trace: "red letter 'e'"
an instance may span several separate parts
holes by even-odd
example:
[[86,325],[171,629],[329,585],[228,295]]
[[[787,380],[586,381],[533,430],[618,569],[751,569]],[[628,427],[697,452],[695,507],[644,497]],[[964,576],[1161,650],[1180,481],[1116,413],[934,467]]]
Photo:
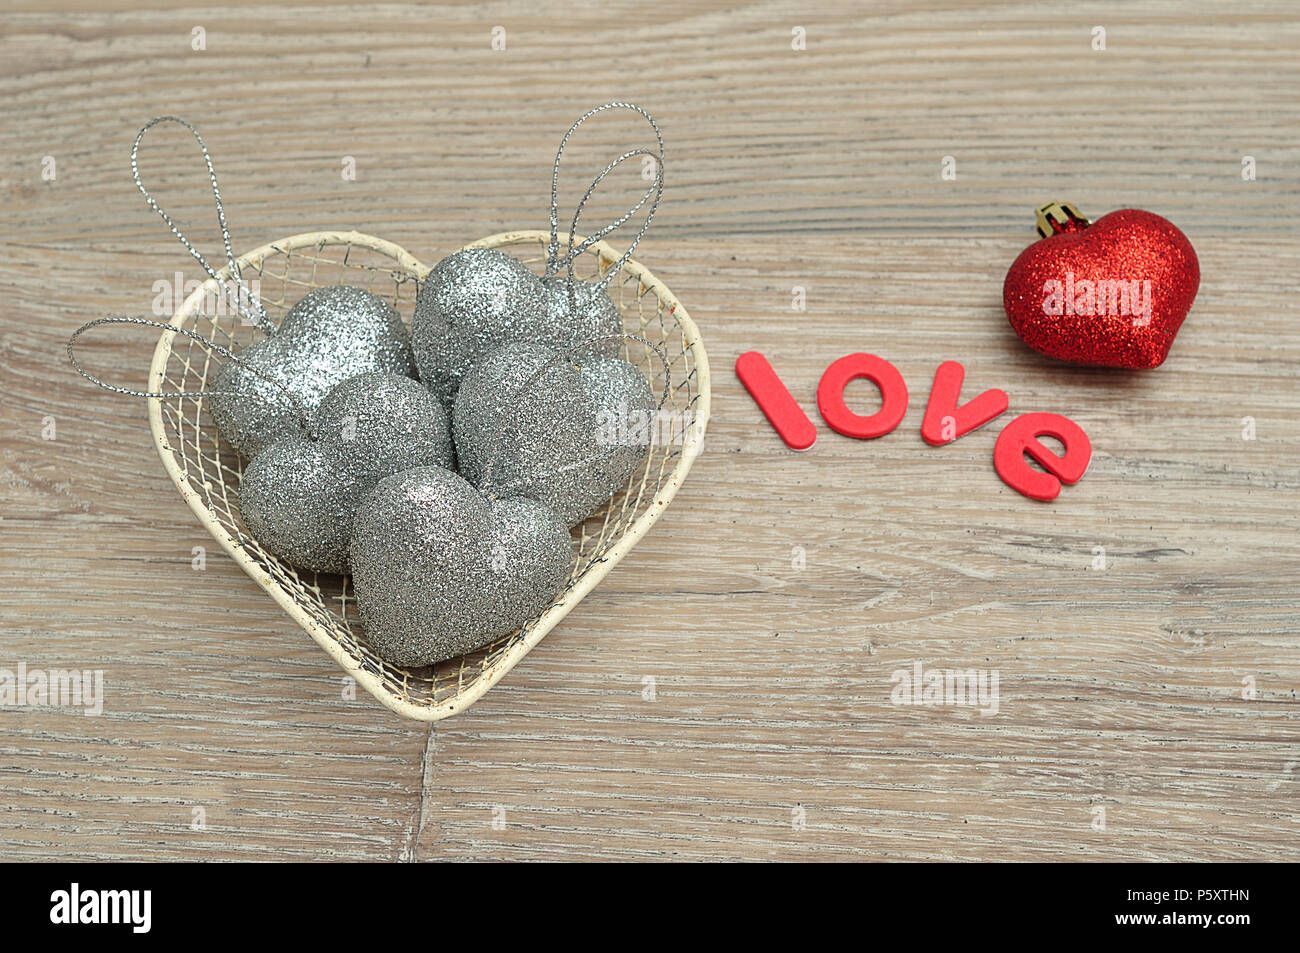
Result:
[[[1091,444],[1084,430],[1068,418],[1057,413],[1024,413],[1013,420],[1001,431],[995,444],[994,457],[995,468],[1004,482],[1025,496],[1045,502],[1056,499],[1063,483],[1074,484],[1084,475],[1091,459]],[[1058,456],[1042,444],[1037,438],[1044,435],[1056,438],[1065,445],[1064,456]],[[1025,459],[1026,452],[1049,472],[1043,473],[1031,468]]]

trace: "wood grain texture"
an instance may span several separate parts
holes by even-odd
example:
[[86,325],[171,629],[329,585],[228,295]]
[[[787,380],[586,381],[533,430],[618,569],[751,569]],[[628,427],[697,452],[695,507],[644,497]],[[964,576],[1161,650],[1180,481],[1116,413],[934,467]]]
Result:
[[[1227,23],[1218,4],[826,4],[818,13],[781,4],[232,5],[225,8],[17,3],[0,15],[0,405],[0,667],[104,669],[105,711],[0,707],[0,838],[7,858],[396,859],[1296,859],[1300,854],[1300,552],[1300,330],[1295,309],[1300,148],[1300,21],[1286,2],[1239,4]],[[545,223],[550,162],[559,135],[587,107],[615,97],[644,103],[660,119],[669,148],[665,205],[637,255],[674,289],[702,329],[716,373],[706,451],[666,516],[602,586],[480,703],[430,730],[343,695],[341,673],[213,546],[203,571],[191,568],[193,547],[209,544],[153,456],[142,404],[94,389],[69,372],[62,345],[71,329],[98,314],[149,312],[154,281],[198,270],[134,192],[126,162],[134,133],[148,116],[170,112],[196,121],[213,151],[238,250],[311,228],[356,228],[392,239],[428,261],[479,235]],[[1005,324],[999,297],[1005,267],[1032,237],[1032,207],[1056,198],[1094,214],[1133,204],[1178,222],[1201,255],[1202,289],[1166,367],[1141,375],[1061,366],[1025,350]],[[1049,507],[1018,498],[992,472],[994,425],[937,450],[919,438],[933,368],[946,357],[966,363],[968,389],[1003,386],[1015,411],[1060,410],[1086,427],[1096,451],[1089,475]],[[828,432],[803,456],[785,451],[730,372],[736,355],[762,349],[807,408],[824,366],[853,349],[885,355],[902,370],[913,398],[901,428],[867,444]],[[190,235],[217,256],[210,201],[192,143],[168,132],[146,146],[144,175]],[[915,664],[999,672],[999,711],[891,705],[891,673]],[[94,368],[138,387],[153,340],[126,332],[86,347]],[[586,170],[641,132],[615,120],[590,133],[570,168]],[[1258,181],[1241,180],[1241,156],[1255,156]],[[807,288],[807,312],[790,310],[794,285]],[[940,181],[943,155],[957,160],[957,181]],[[1090,48],[1092,26],[1107,27],[1107,50]],[[793,26],[807,28],[807,51],[791,50]],[[507,50],[490,49],[494,25],[506,26]],[[207,50],[190,49],[192,27],[205,26]],[[356,181],[340,177],[342,156],[356,158]],[[58,178],[42,181],[42,157],[54,156]]]

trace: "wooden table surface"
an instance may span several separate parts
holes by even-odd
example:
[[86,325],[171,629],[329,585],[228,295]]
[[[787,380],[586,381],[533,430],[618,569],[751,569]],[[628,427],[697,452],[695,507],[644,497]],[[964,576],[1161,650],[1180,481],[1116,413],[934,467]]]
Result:
[[[0,402],[0,668],[104,670],[104,710],[0,706],[0,838],[5,858],[1295,860],[1300,852],[1300,554],[1300,324],[1296,311],[1300,161],[1300,22],[1289,3],[1032,4],[983,2],[835,4],[800,11],[785,3],[529,4],[244,4],[145,10],[118,0],[86,12],[50,2],[9,4],[0,16]],[[154,282],[200,272],[133,189],[127,162],[133,135],[149,116],[172,113],[196,122],[213,152],[237,250],[304,230],[352,227],[394,240],[428,262],[483,234],[545,224],[551,159],[563,129],[586,108],[612,98],[641,102],[659,118],[668,146],[665,204],[636,256],[672,287],[700,326],[716,376],[706,449],[666,516],[603,584],[476,706],[430,728],[343,693],[342,673],[206,536],[165,476],[150,442],[144,402],[97,391],[70,371],[62,344],[73,327],[104,313],[150,313]],[[1057,198],[1094,216],[1129,205],[1163,213],[1185,230],[1201,258],[1201,291],[1165,367],[1142,373],[1066,367],[1025,349],[1007,326],[999,299],[1005,268],[1033,237],[1033,208]],[[1080,422],[1095,444],[1091,471],[1050,506],[1020,498],[994,475],[991,450],[1001,422],[936,450],[918,432],[933,369],[949,357],[965,362],[968,390],[1006,388],[1014,411],[1057,410]],[[901,428],[871,443],[822,432],[812,452],[786,451],[733,376],[736,355],[761,349],[810,412],[820,371],[841,354],[869,350],[897,364],[913,395]],[[211,203],[194,145],[173,129],[146,145],[144,175],[195,242],[221,260]],[[892,704],[892,674],[925,666],[998,673],[998,712]],[[138,328],[86,345],[87,360],[130,387],[143,382],[155,335]],[[646,138],[633,123],[611,118],[585,136],[591,161]],[[592,162],[576,157],[565,195],[571,202]]]

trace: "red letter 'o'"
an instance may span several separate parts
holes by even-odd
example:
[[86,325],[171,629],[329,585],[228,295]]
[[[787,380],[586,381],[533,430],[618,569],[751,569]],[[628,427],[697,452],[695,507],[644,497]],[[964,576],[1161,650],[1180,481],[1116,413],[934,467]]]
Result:
[[[883,436],[897,427],[907,411],[908,393],[902,374],[889,362],[872,354],[856,353],[838,359],[829,366],[821,378],[817,390],[817,400],[819,411],[828,425],[838,433],[855,438],[868,439]],[[874,382],[881,391],[883,400],[881,410],[870,416],[858,415],[849,410],[844,401],[843,392],[849,381],[863,377]]]

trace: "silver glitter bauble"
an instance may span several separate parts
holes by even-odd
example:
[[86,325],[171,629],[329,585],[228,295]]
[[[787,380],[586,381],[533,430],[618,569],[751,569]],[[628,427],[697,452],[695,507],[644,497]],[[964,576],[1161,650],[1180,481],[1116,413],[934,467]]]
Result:
[[419,287],[412,323],[412,347],[421,380],[443,401],[450,404],[464,375],[484,351],[508,340],[533,340],[541,331],[543,316],[543,288],[541,279],[515,258],[497,249],[466,249],[441,259]]
[[368,371],[388,371],[410,377],[415,374],[408,333],[395,310],[381,298],[363,289],[340,285],[315,289],[294,305],[282,320],[277,334],[238,352],[239,362],[227,361],[215,376],[211,389],[237,394],[212,397],[212,415],[222,436],[241,454],[250,458],[270,443],[288,435],[303,433],[299,417],[282,390],[242,365],[250,365],[283,385],[301,403],[305,412],[312,415],[328,391],[343,380]]
[[338,478],[337,462],[316,443],[302,436],[289,435],[262,449],[244,469],[239,496],[240,513],[246,529],[267,551],[297,567],[325,572],[346,572],[346,548],[351,537],[348,516],[357,502],[347,482]]
[[333,388],[321,403],[314,421],[318,442],[335,450],[341,472],[366,485],[362,493],[367,492],[379,479],[413,466],[432,464],[454,469],[454,453],[448,413],[438,400],[414,378],[384,371],[376,371],[348,378]]
[[261,450],[245,468],[239,490],[240,513],[248,530],[268,551],[294,565],[323,572],[345,572],[354,516],[358,503],[382,478],[412,467],[430,465],[451,468],[454,458],[447,415],[441,403],[416,380],[381,370],[352,377],[333,387],[315,413],[316,440],[299,435],[284,437]]
[[570,283],[566,275],[556,275],[542,280],[546,295],[545,316],[542,331],[533,342],[564,351],[589,342],[589,346],[574,354],[576,359],[589,354],[615,356],[622,342],[623,318],[604,287],[577,278]]
[[595,357],[578,366],[555,351],[536,344],[510,343],[490,351],[465,377],[455,401],[452,420],[460,471],[472,484],[503,496],[523,496],[546,504],[568,525],[575,525],[593,513],[628,481],[647,454],[656,404],[647,379],[636,367],[618,357]]
[[566,527],[546,507],[529,500],[488,498],[455,473],[436,467],[416,467],[381,480],[358,507],[351,550],[352,579],[367,641],[391,664],[421,667],[468,652],[515,630],[545,609],[563,586],[572,559],[572,542]]

